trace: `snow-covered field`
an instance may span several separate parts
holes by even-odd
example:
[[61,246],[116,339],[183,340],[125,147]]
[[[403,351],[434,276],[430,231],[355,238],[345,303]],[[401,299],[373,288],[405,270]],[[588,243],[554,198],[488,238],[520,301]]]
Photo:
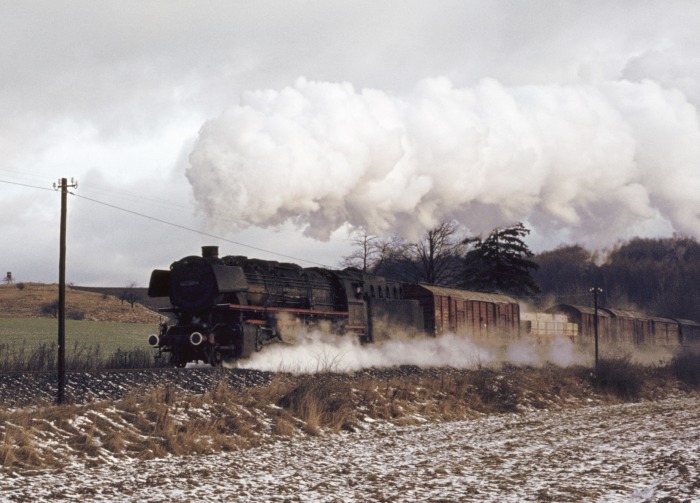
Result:
[[0,474],[0,500],[5,501],[282,501],[595,501],[646,502],[700,501],[700,398],[678,397],[654,402],[486,416],[474,420],[406,427],[367,422],[365,431],[306,438],[295,438],[235,453],[193,457],[174,457],[150,461],[120,460],[98,467],[73,466],[59,471],[40,471],[25,475]]

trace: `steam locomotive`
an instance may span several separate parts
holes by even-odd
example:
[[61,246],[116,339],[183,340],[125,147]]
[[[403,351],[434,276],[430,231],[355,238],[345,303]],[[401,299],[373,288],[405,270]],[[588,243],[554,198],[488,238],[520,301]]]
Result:
[[421,313],[417,302],[404,299],[402,284],[350,269],[336,271],[320,268],[302,268],[298,265],[233,256],[218,257],[218,246],[204,246],[201,256],[189,256],[173,263],[169,270],[153,270],[148,291],[150,297],[169,297],[172,307],[165,310],[171,312],[177,321],[173,324],[162,323],[158,334],[149,336],[149,344],[159,350],[159,356],[169,352],[171,364],[180,368],[190,361],[203,361],[215,366],[226,360],[245,358],[269,343],[284,341],[284,337],[300,327],[319,327],[337,334],[353,334],[366,343],[381,337],[381,331],[373,325],[379,318],[391,323],[414,325],[422,323]]
[[163,310],[173,314],[174,323],[161,323],[159,333],[149,336],[149,344],[158,350],[157,357],[168,354],[171,365],[182,367],[193,361],[202,361],[216,367],[226,360],[246,358],[268,344],[289,340],[301,328],[319,328],[332,333],[357,337],[364,343],[387,339],[394,327],[434,336],[446,333],[466,333],[475,338],[515,337],[528,336],[533,342],[555,336],[565,336],[584,344],[593,340],[594,317],[600,321],[601,338],[606,342],[676,346],[700,341],[700,324],[691,321],[647,317],[643,314],[604,308],[595,314],[591,308],[563,305],[554,306],[546,313],[522,313],[519,301],[505,295],[469,291],[422,284],[404,284],[364,273],[356,269],[332,270],[321,268],[303,268],[297,265],[237,256],[219,257],[217,246],[204,246],[201,256],[188,256],[173,263],[168,270],[153,270],[147,294],[152,297],[168,297],[172,307]]

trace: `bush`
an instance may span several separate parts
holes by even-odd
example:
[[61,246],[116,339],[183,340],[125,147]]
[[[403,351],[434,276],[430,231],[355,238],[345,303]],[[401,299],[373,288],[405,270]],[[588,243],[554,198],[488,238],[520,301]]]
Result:
[[58,316],[59,304],[58,298],[57,300],[47,303],[46,303],[41,306],[41,310],[42,314],[51,316],[55,318]]
[[[41,312],[42,314],[56,318],[58,317],[59,307],[59,300],[57,299],[51,302],[46,303],[41,306]],[[72,320],[81,320],[85,319],[85,314],[83,310],[72,308],[67,308],[65,312],[65,318]]]
[[157,361],[153,358],[153,354],[149,349],[141,348],[136,348],[129,350],[125,350],[119,349],[108,358],[104,363],[104,368],[113,369],[124,369],[147,368],[165,366],[165,361]]
[[43,343],[31,349],[24,342],[20,345],[14,345],[0,344],[0,371],[6,372],[23,371],[51,371],[55,370],[57,362],[57,347],[56,343]]
[[[76,343],[66,348],[65,357],[66,370],[124,369],[161,367],[166,366],[167,362],[160,360],[155,360],[149,348],[136,348],[128,350],[117,349],[115,353],[105,357],[99,344],[95,345],[80,343]],[[57,343],[43,343],[31,348],[24,343],[18,346],[10,346],[6,344],[0,344],[0,371],[9,372],[36,371],[54,371],[57,367]]]
[[480,368],[474,372],[471,382],[472,390],[486,410],[500,412],[513,412],[517,410],[520,392],[508,376],[490,369]]
[[77,309],[69,309],[66,313],[66,318],[72,320],[83,320],[85,319],[85,315],[84,311]]
[[278,399],[277,405],[288,411],[294,416],[300,418],[305,424],[305,432],[312,434],[318,434],[323,427],[337,432],[342,429],[351,429],[356,421],[355,414],[355,406],[352,396],[352,388],[350,384],[331,374],[302,376],[296,384]]
[[677,354],[670,362],[669,367],[673,375],[679,380],[695,388],[700,388],[700,351],[691,351],[687,350]]
[[630,362],[630,356],[619,358],[600,359],[593,375],[593,383],[598,389],[610,392],[622,399],[638,399],[642,390],[643,377],[641,367],[634,365]]

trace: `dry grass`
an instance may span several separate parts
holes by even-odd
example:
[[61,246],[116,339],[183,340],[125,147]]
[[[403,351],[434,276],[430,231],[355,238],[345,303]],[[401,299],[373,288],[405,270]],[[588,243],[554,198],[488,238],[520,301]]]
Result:
[[[111,354],[105,354],[100,344],[88,344],[75,342],[66,349],[65,362],[67,370],[123,369],[134,368],[151,368],[164,366],[168,362],[154,359],[152,351],[145,348],[134,348],[126,350],[119,348]],[[0,372],[44,371],[48,372],[57,370],[57,345],[54,341],[50,343],[41,343],[31,349],[24,343],[17,347],[4,344],[0,344]]]
[[[159,314],[138,304],[133,307],[113,296],[67,288],[66,293],[66,310],[68,319],[80,319],[135,323],[158,323],[160,318]],[[0,303],[3,307],[0,317],[7,318],[54,318],[56,309],[49,309],[50,305],[57,302],[58,296],[58,284],[23,283],[24,287],[20,289],[16,285],[0,284]]]
[[318,435],[324,430],[335,432],[345,429],[351,429],[353,424],[357,423],[351,383],[341,375],[328,373],[305,375],[293,379],[285,375],[273,381],[260,398],[264,398],[286,413],[278,417],[279,428],[288,429],[286,423],[291,424],[289,417],[297,419],[303,431],[312,435]]
[[[401,377],[352,376],[332,373],[295,376],[281,373],[267,385],[241,390],[234,389],[228,384],[225,371],[209,390],[201,394],[186,392],[168,383],[141,390],[121,400],[83,405],[39,406],[0,411],[0,461],[5,470],[57,467],[76,459],[88,464],[100,464],[115,456],[148,459],[168,455],[201,454],[243,449],[276,439],[358,429],[368,420],[382,420],[400,424],[414,424],[427,421],[467,419],[481,414],[508,413],[524,409],[568,407],[609,401],[635,399],[639,394],[629,392],[628,376],[614,365],[603,386],[601,370],[592,377],[590,369],[528,368],[481,369],[469,371],[445,369],[431,373],[418,370]],[[654,380],[653,387],[667,392],[680,389],[671,371],[632,373],[634,382],[650,388],[649,379]],[[621,375],[622,389],[612,382]]]
[[640,396],[642,391],[644,378],[644,368],[640,365],[631,363],[630,356],[615,358],[601,358],[598,363],[595,369],[592,381],[597,388],[603,391],[611,393],[622,399],[637,400]]
[[675,378],[694,389],[700,388],[700,349],[693,351],[687,351],[678,354],[670,361],[669,368]]

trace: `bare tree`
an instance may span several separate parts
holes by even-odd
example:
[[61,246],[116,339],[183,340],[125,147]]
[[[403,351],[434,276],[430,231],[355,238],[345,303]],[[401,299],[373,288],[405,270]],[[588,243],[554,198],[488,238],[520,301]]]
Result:
[[344,264],[355,267],[369,273],[377,274],[396,280],[408,282],[423,282],[447,286],[457,286],[461,280],[462,257],[464,250],[462,238],[458,236],[460,228],[456,222],[444,222],[428,231],[420,241],[413,243],[397,236],[381,238],[364,234],[353,241],[357,249],[344,260]]
[[352,241],[355,249],[351,254],[343,258],[340,266],[347,267],[352,267],[360,270],[364,272],[369,272],[374,265],[377,254],[377,247],[378,237],[369,234],[365,231],[355,237]]
[[458,238],[459,226],[456,222],[443,222],[436,227],[426,232],[423,238],[412,246],[413,261],[418,270],[418,280],[437,285],[454,286],[459,284],[461,280],[462,257],[464,252],[463,238]]
[[127,284],[124,291],[120,294],[119,298],[123,304],[125,302],[129,303],[132,308],[133,308],[135,304],[138,300],[138,295],[135,290],[138,286],[137,283],[132,281]]

